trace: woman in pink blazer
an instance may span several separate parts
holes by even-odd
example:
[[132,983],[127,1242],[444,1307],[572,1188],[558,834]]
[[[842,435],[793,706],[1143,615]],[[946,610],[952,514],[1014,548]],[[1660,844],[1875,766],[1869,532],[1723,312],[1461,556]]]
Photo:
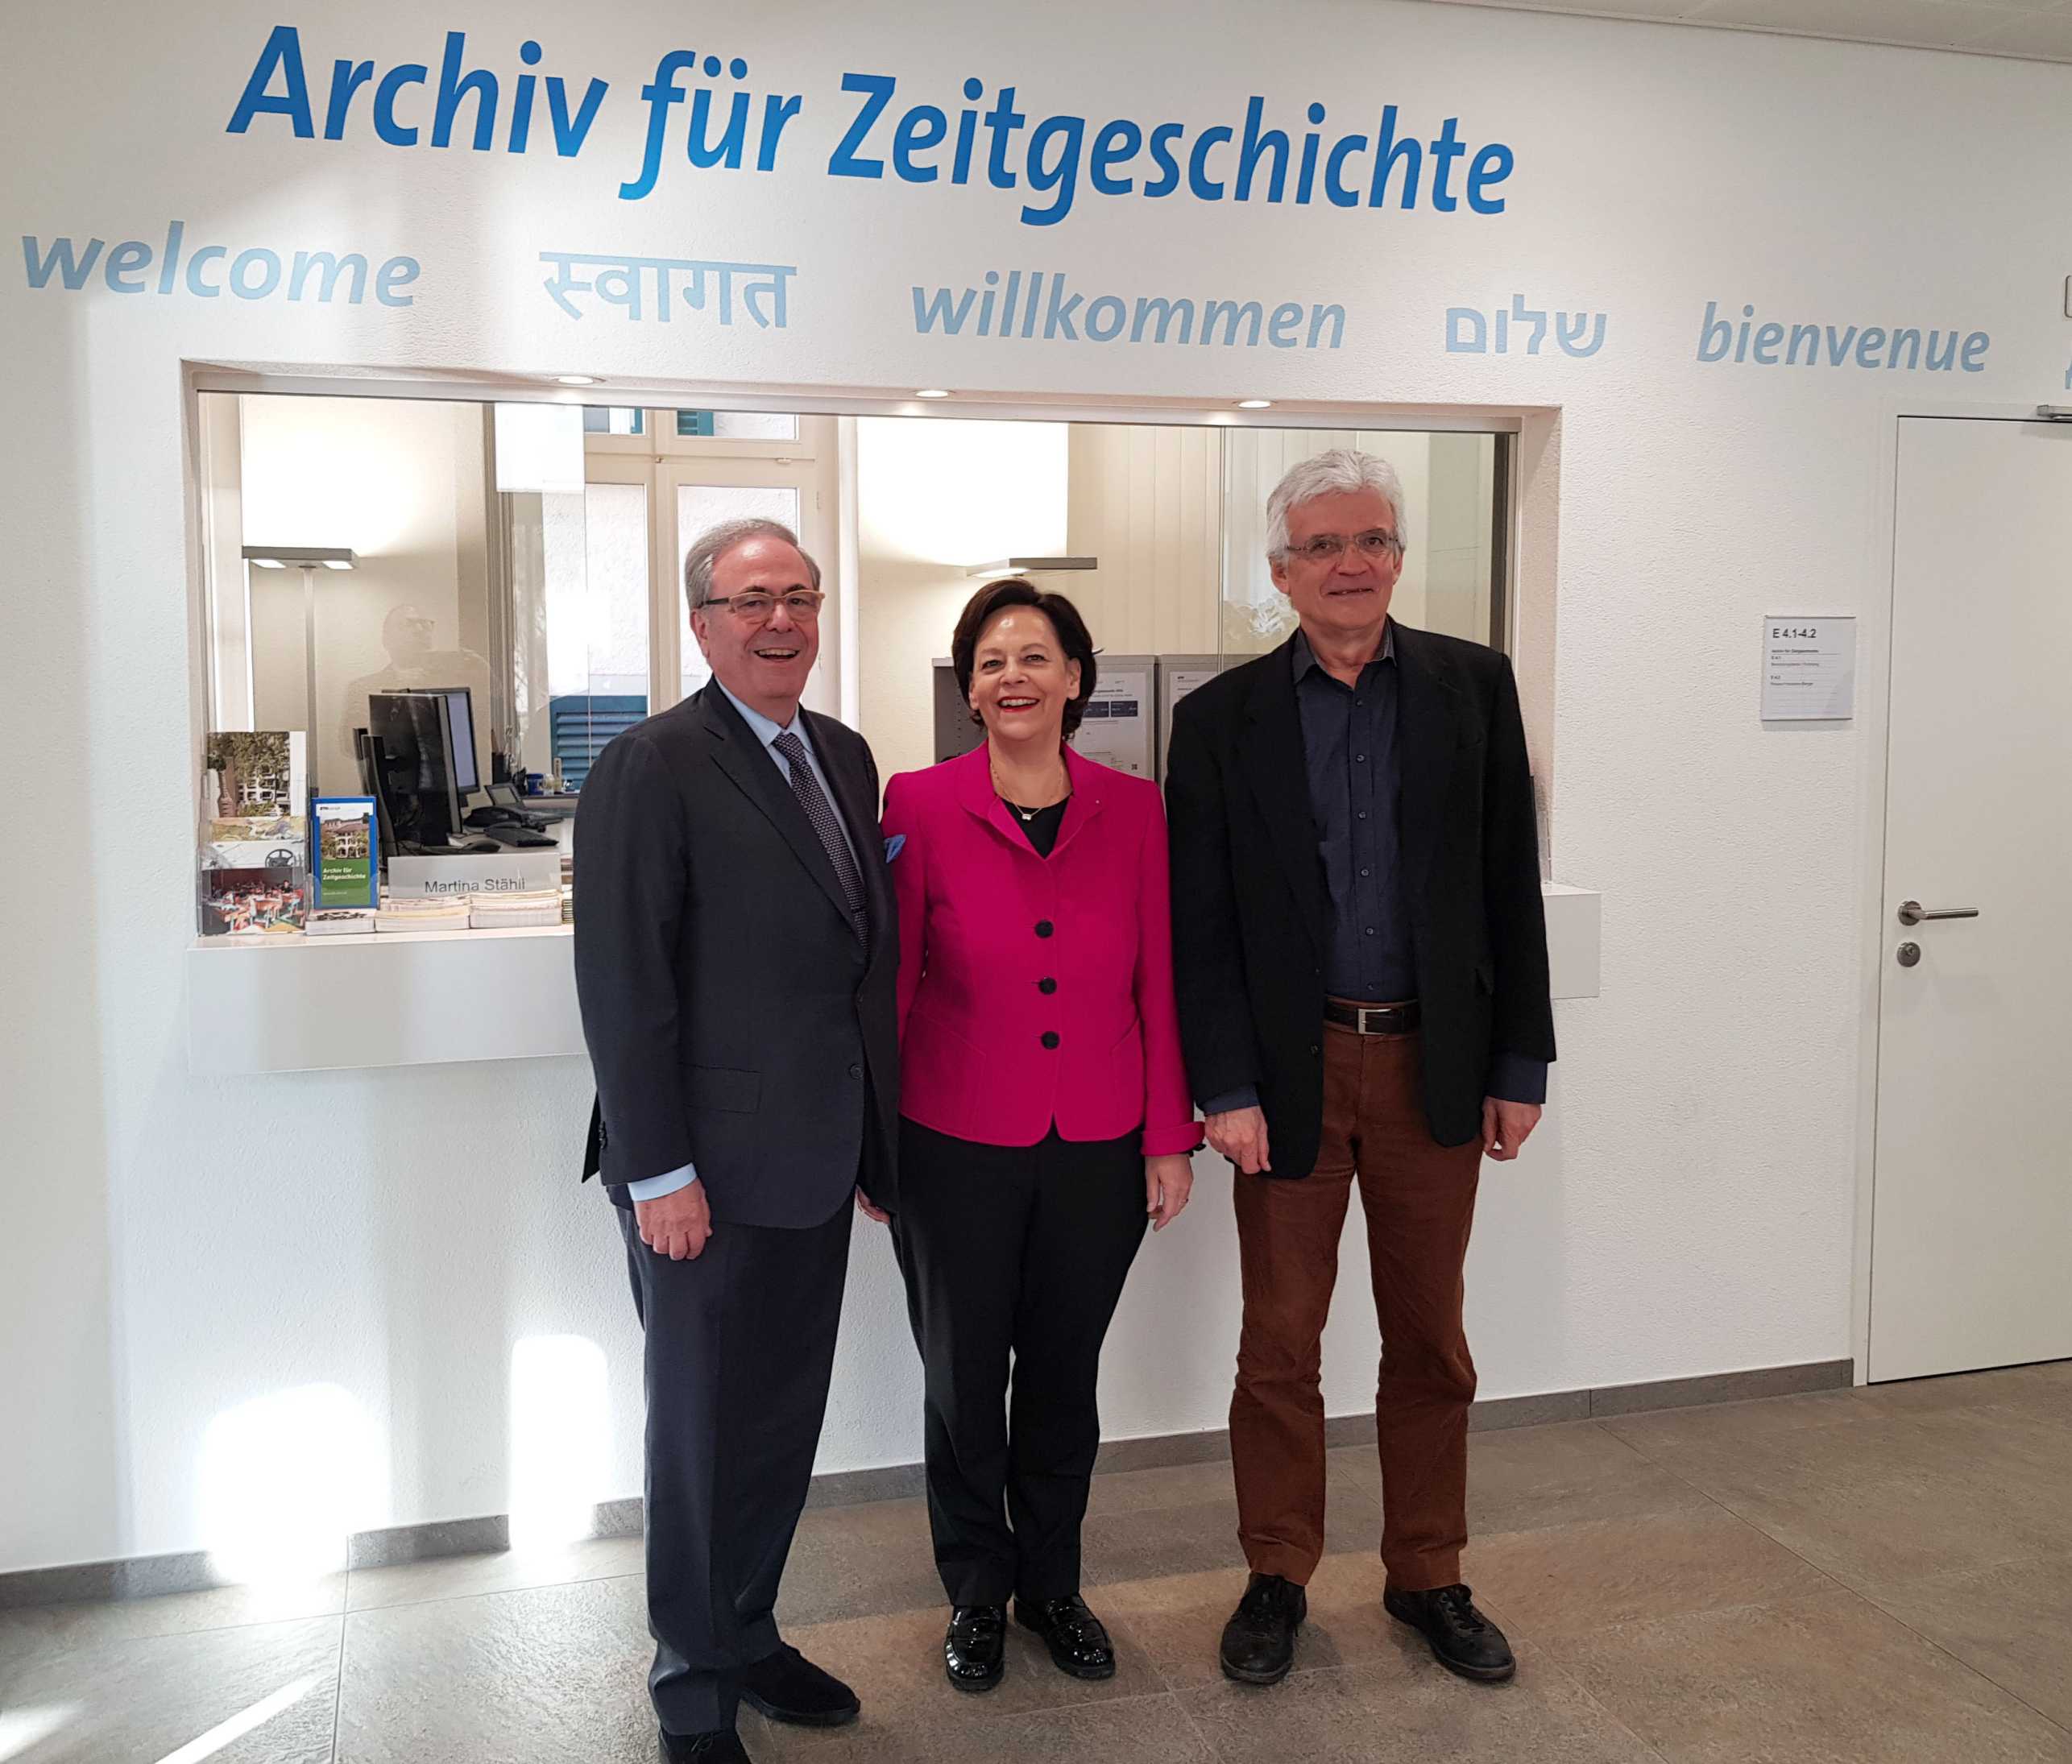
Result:
[[926,1373],[926,1468],[935,1558],[953,1611],[944,1646],[947,1675],[959,1690],[990,1690],[1001,1678],[1008,1600],[1066,1673],[1098,1679],[1115,1671],[1109,1638],[1080,1597],[1080,1530],[1100,1432],[1096,1396],[1100,1347],[1148,1219],[1159,1230],[1187,1204],[1192,1151],[1201,1141],[1183,1069],[1172,980],[1166,832],[1157,785],[1082,759],[1067,745],[1096,683],[1092,640],[1069,600],[1013,578],[984,587],[965,608],[951,643],[955,671],[987,740],[963,757],[890,781],[883,823],[900,916],[901,1203],[892,1230]]

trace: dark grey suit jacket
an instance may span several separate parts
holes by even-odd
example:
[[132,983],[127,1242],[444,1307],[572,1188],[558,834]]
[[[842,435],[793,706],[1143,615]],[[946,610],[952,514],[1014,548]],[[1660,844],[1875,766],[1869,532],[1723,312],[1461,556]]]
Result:
[[617,736],[599,756],[583,785],[576,826],[575,979],[598,1092],[583,1174],[620,1186],[695,1163],[715,1221],[797,1228],[825,1223],[860,1181],[881,1206],[896,1201],[897,922],[878,830],[878,775],[864,739],[838,721],[805,711],[810,737],[854,843],[865,882],[871,928],[868,949],[856,940],[831,863],[779,768],[715,685]]

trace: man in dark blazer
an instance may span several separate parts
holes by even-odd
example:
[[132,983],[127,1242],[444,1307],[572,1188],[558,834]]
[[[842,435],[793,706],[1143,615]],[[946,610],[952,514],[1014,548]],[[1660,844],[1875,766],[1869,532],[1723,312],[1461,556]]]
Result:
[[705,534],[685,561],[691,625],[714,675],[703,689],[612,740],[585,781],[577,822],[576,979],[598,1092],[586,1164],[618,1206],[635,1301],[645,1330],[647,1594],[657,1654],[649,1682],[668,1758],[746,1758],[734,1729],[739,1700],[778,1721],[831,1726],[853,1718],[860,1705],[850,1689],[780,1642],[773,1613],[781,1575],[806,1493],[827,1396],[851,1234],[847,1202],[891,1207],[895,1197],[897,923],[877,832],[878,777],[867,743],[844,725],[798,706],[816,652],[823,598],[818,568],[778,523],[745,520]]
[[1242,1683],[1272,1683],[1287,1674],[1324,1537],[1325,1443],[1320,1350],[1351,1187],[1361,1189],[1382,1344],[1376,1415],[1383,1480],[1386,1609],[1423,1632],[1441,1663],[1471,1679],[1501,1680],[1515,1670],[1509,1646],[1462,1586],[1467,1418],[1476,1380],[1462,1325],[1462,1274],[1481,1157],[1513,1158],[1539,1119],[1553,1041],[1532,787],[1515,687],[1506,659],[1482,646],[1398,625],[1388,617],[1407,534],[1402,488],[1386,462],[1342,449],[1298,463],[1269,498],[1269,563],[1300,623],[1291,641],[1193,692],[1177,710],[1167,761],[1176,983],[1189,1077],[1213,1147],[1233,1162],[1245,1306],[1230,1434],[1249,1585],[1222,1638],[1222,1669]]

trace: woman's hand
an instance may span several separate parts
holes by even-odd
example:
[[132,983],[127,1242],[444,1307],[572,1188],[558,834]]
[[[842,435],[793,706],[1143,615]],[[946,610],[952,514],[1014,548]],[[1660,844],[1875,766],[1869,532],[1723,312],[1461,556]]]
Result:
[[1145,1161],[1147,1213],[1152,1219],[1154,1233],[1174,1221],[1187,1205],[1190,1196],[1192,1178],[1191,1159],[1187,1155],[1177,1153],[1147,1157]]
[[873,1204],[860,1185],[856,1188],[856,1203],[858,1211],[868,1219],[881,1224],[889,1223],[891,1216],[889,1213]]

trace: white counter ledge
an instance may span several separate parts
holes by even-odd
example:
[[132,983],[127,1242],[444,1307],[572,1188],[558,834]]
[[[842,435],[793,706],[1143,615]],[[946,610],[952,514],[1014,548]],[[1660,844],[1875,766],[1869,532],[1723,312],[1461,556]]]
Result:
[[[473,930],[311,938],[203,939],[189,949],[186,965],[189,1066],[197,1075],[219,1075],[578,1055],[584,1053],[573,978],[570,929],[552,926],[503,930]],[[1598,991],[1602,897],[1597,892],[1552,882],[1544,884],[1554,998],[1594,997]]]
[[222,938],[197,941],[186,961],[190,1070],[197,1074],[227,1075],[578,1055],[584,1053],[574,982],[571,930],[558,925],[526,929],[451,930],[271,939]]

